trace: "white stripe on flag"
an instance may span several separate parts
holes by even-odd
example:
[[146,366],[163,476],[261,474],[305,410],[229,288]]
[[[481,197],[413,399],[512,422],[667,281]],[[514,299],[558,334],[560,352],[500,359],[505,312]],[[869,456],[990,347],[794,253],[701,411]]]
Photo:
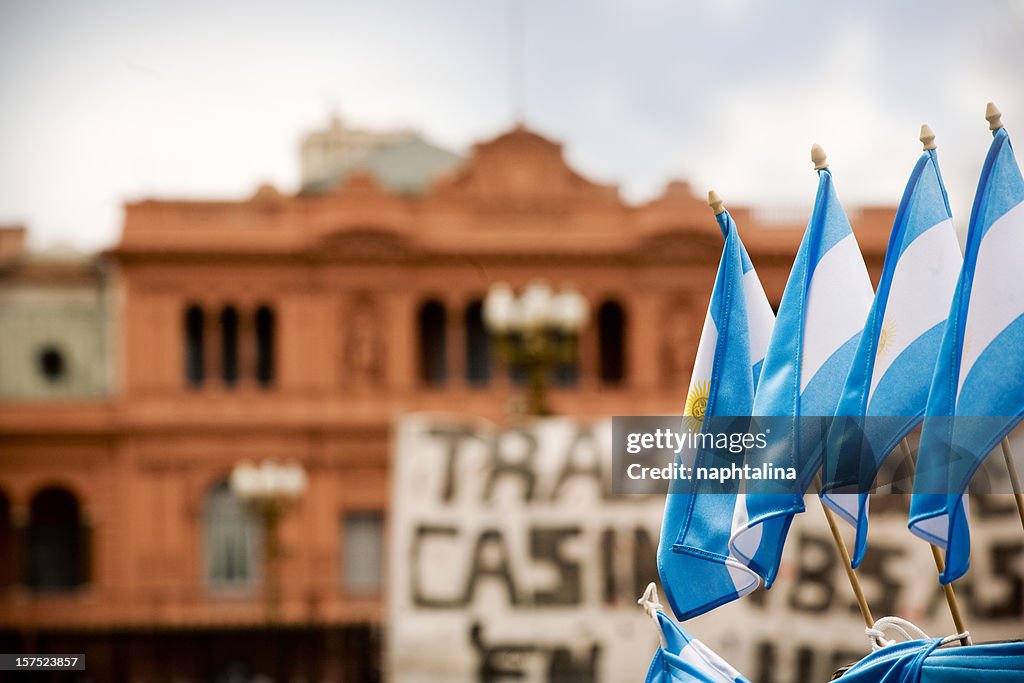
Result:
[[958,391],[980,355],[1000,332],[1024,313],[1024,280],[1021,276],[1020,254],[1024,252],[1024,201],[1014,207],[994,222],[982,238],[975,266],[961,360]]
[[749,515],[746,504],[746,494],[738,494],[735,505],[730,544],[731,548],[742,560],[747,561],[753,559],[759,547],[763,531],[762,525],[758,524],[749,529]]
[[750,355],[751,363],[756,364],[765,358],[775,320],[773,312],[762,285],[754,269],[750,269],[743,277],[748,320]]
[[[830,507],[835,511],[848,523],[856,527],[859,507],[859,493],[838,493],[830,492],[822,495],[830,503]],[[870,498],[865,500],[865,514],[867,514],[867,508]]]
[[[878,383],[898,356],[924,333],[947,318],[963,257],[950,218],[928,229],[912,241],[900,256],[891,281],[882,328],[885,339],[877,348],[869,394],[869,401]],[[920,283],[929,283],[929,290],[922,293]]]
[[825,362],[848,340],[863,329],[874,295],[862,256],[854,235],[850,234],[839,241],[822,256],[814,270],[806,302],[800,385],[801,392]]
[[730,665],[720,656],[697,639],[691,639],[679,653],[679,657],[702,674],[707,683],[734,683],[742,675]]

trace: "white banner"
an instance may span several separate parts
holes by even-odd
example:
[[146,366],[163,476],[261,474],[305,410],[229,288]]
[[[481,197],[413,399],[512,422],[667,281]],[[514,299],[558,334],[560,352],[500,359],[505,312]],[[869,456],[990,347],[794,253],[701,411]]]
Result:
[[[610,495],[611,424],[547,418],[511,428],[454,416],[415,414],[398,419],[393,440],[393,496],[390,518],[386,676],[395,683],[549,681],[642,682],[658,641],[654,627],[635,604],[647,582],[656,578],[655,553],[664,500],[662,496]],[[683,625],[756,683],[826,681],[836,667],[859,659],[869,651],[859,614],[816,501],[808,497],[808,512],[798,517],[790,533],[779,580],[770,592],[760,591]],[[934,636],[953,632],[927,547],[906,530],[906,496],[880,496],[872,500],[871,547],[860,574],[876,617],[893,614],[909,618]],[[991,496],[974,504],[972,523],[972,570],[958,589],[975,641],[1022,636],[1022,535],[1009,496]]]

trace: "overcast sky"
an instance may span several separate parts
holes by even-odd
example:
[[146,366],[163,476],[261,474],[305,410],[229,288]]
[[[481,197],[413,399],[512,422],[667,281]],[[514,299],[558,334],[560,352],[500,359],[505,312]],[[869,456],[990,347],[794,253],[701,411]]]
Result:
[[[529,126],[564,143],[570,163],[595,180],[619,183],[627,200],[640,201],[655,195],[673,176],[689,179],[700,193],[714,185],[728,203],[809,204],[815,189],[808,148],[818,141],[829,155],[841,199],[847,204],[896,203],[920,149],[917,137],[921,122],[932,124],[958,224],[963,227],[990,137],[983,117],[986,100],[998,102],[1010,133],[1024,136],[1024,0],[925,2],[787,2],[660,0],[501,0],[281,2],[5,0],[0,8],[0,223],[26,223],[36,247],[62,242],[93,250],[117,241],[123,201],[143,197],[242,198],[265,180],[291,191],[298,187],[298,142],[302,132],[324,124],[335,109],[350,123],[370,127],[413,126],[437,143],[460,150],[511,125],[519,98]],[[516,60],[509,20],[519,6],[523,10],[523,59]],[[525,83],[523,98],[513,96],[516,71]]]

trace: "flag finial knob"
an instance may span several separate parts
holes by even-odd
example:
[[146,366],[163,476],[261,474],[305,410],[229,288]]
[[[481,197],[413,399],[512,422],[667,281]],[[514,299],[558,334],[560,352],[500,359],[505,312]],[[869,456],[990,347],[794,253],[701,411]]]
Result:
[[821,170],[828,167],[827,158],[825,152],[821,146],[817,144],[814,144],[811,149],[811,157],[815,170]]
[[1000,111],[993,102],[987,102],[985,119],[989,122],[989,128],[991,131],[995,131],[1003,127],[1001,120],[1001,113]]
[[716,191],[712,189],[708,193],[708,198],[707,202],[716,216],[719,215],[725,211],[722,200]]
[[934,140],[936,136],[928,124],[922,124],[920,132],[920,140],[925,151],[937,149]]

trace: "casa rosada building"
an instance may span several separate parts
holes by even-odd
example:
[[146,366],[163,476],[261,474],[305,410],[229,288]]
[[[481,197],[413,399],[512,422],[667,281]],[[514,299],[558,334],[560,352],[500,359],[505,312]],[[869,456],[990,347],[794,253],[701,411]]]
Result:
[[[389,428],[396,413],[443,410],[501,420],[523,390],[497,367],[481,317],[481,302],[491,284],[503,280],[518,288],[537,278],[576,285],[591,310],[573,379],[553,385],[549,401],[556,413],[572,415],[676,414],[681,408],[722,246],[721,232],[704,200],[683,183],[670,183],[660,197],[642,205],[626,204],[615,187],[592,182],[566,164],[560,145],[520,126],[473,148],[467,157],[416,195],[391,192],[369,172],[354,171],[324,191],[285,195],[265,185],[244,201],[140,201],[127,204],[121,240],[102,256],[110,298],[112,389],[103,397],[0,402],[0,650],[86,652],[95,680],[159,680],[170,659],[181,678],[217,677],[209,662],[241,653],[258,657],[270,637],[294,654],[309,679],[363,680],[377,677],[385,585],[385,554],[389,498]],[[268,623],[261,592],[260,534],[225,483],[236,462],[301,462],[310,481],[303,499],[281,519],[280,614]],[[808,213],[784,225],[727,202],[771,300],[779,302]],[[894,207],[851,210],[851,221],[873,276],[879,273]]]

